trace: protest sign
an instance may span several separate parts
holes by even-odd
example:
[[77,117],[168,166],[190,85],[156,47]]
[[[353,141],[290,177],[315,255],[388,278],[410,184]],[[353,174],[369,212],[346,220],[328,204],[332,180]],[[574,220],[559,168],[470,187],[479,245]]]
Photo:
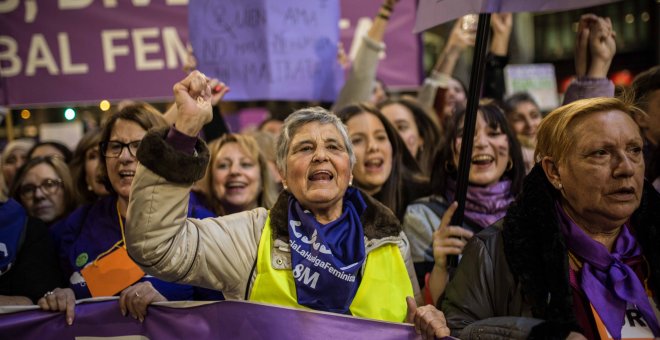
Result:
[[504,74],[506,89],[506,95],[509,96],[517,92],[526,92],[530,94],[538,104],[540,109],[544,111],[548,111],[557,108],[559,104],[557,93],[557,87],[555,71],[553,64],[512,64],[505,67]]
[[118,1],[114,0],[97,1],[89,0],[26,1],[9,0],[0,2],[0,104],[13,106],[20,105],[48,104],[82,102],[97,102],[102,99],[115,100],[130,98],[141,99],[157,99],[170,98],[172,85],[183,76],[181,68],[186,56],[185,44],[187,40],[186,11],[187,0]]
[[197,59],[198,69],[208,76],[218,78],[230,86],[231,90],[226,99],[231,100],[285,99],[290,100],[334,100],[343,82],[343,75],[337,60],[337,47],[339,36],[339,6],[337,0],[292,0],[282,1],[248,0],[237,1],[227,0],[192,0],[189,5],[190,38]]

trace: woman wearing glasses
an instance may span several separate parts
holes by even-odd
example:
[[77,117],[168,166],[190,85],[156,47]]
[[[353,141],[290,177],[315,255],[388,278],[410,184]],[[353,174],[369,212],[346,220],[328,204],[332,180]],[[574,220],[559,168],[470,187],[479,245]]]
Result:
[[[219,300],[222,296],[219,292],[166,282],[144,275],[126,254],[124,245],[125,221],[131,185],[137,166],[136,152],[141,141],[149,129],[168,126],[161,113],[150,105],[142,103],[128,106],[109,118],[103,129],[100,147],[100,168],[101,176],[110,195],[101,198],[93,204],[81,207],[64,220],[53,227],[65,276],[69,275],[70,288],[58,289],[48,293],[38,301],[43,310],[65,311],[68,324],[73,323],[75,300],[90,297],[120,295],[119,303],[122,314],[129,314],[137,319],[143,320],[148,305],[153,302],[172,300]],[[122,267],[125,279],[121,280],[116,277],[108,277],[101,273]],[[210,216],[211,212],[191,208],[188,215],[196,218]],[[149,150],[156,154],[158,150]]]
[[10,193],[27,211],[29,216],[37,218],[49,224],[65,216],[75,208],[77,203],[76,195],[67,165],[59,157],[37,157],[28,161],[18,172]]

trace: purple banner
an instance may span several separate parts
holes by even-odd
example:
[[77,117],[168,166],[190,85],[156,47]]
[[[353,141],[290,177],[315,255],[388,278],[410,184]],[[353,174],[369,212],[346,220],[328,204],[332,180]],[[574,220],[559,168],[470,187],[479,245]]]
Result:
[[181,68],[186,55],[185,44],[187,40],[187,0],[119,1],[114,0],[98,1],[89,0],[27,1],[10,0],[0,2],[0,64],[1,86],[0,103],[7,105],[85,102],[96,102],[102,99],[116,100],[128,98],[154,99],[172,97],[172,84],[183,77]]
[[[0,0],[0,104],[14,107],[53,104],[96,103],[104,98],[113,101],[124,99],[170,100],[172,96],[172,85],[183,77],[181,69],[186,57],[185,45],[188,41],[188,0],[102,0],[56,0],[48,1],[26,0]],[[378,75],[389,86],[418,86],[421,78],[421,46],[419,37],[411,33],[414,24],[415,0],[401,0],[396,6],[385,36],[387,51],[379,66]],[[328,11],[314,17],[295,10],[288,15],[280,13],[279,24],[295,27],[299,31],[306,29],[299,23],[308,21],[336,31],[337,23],[341,23],[341,40],[348,51],[353,44],[353,33],[359,25],[368,25],[382,2],[378,0],[341,0],[341,21],[336,14],[337,0],[293,0],[289,3],[302,3],[306,6],[327,6]],[[280,50],[285,48],[289,54],[285,62],[279,64],[279,75],[292,81],[277,89],[285,92],[304,85],[297,83],[297,73],[314,72],[308,64],[298,62],[297,56],[305,42],[288,39],[288,45],[279,45]],[[341,87],[341,80],[320,80],[323,86],[309,90],[331,94],[333,86]],[[330,44],[320,43],[315,52],[330,58]],[[242,21],[259,20],[257,12],[243,12]],[[233,78],[231,82],[232,91],[228,99],[240,92]],[[259,47],[245,43],[239,46],[246,52],[250,49]],[[246,87],[262,87],[263,83],[252,81]],[[283,6],[281,1],[268,1],[269,6]],[[335,77],[334,73],[318,74],[318,78]],[[332,49],[332,65],[335,60],[336,49]],[[201,3],[215,3],[210,0],[194,0]],[[231,4],[247,2],[222,0]],[[232,16],[229,22],[242,19]],[[263,59],[273,55],[271,50]],[[277,99],[293,98],[289,95]],[[333,36],[328,41],[338,41]],[[213,11],[205,15],[213,17]],[[254,71],[248,68],[244,74]]]
[[0,334],[6,339],[73,339],[79,337],[96,337],[143,336],[150,339],[296,339],[334,340],[341,339],[419,339],[411,325],[375,321],[328,313],[313,312],[235,301],[225,301],[187,308],[159,306],[150,306],[144,323],[120,314],[117,300],[99,302],[76,304],[76,316],[72,326],[66,326],[64,314],[34,310],[0,315]]
[[417,19],[415,25],[414,31],[419,32],[467,14],[503,12],[537,12],[570,10],[579,8],[590,7],[617,1],[620,0],[583,0],[579,1],[571,0],[500,0],[419,0],[419,6],[417,10]]
[[343,74],[337,60],[339,9],[337,0],[294,0],[278,1],[256,0],[191,0],[189,6],[189,17],[190,35],[199,69],[207,75],[220,79],[231,88],[226,100],[256,100],[269,99],[334,101],[343,81]]
[[[400,0],[396,5],[390,18],[384,38],[387,47],[384,58],[380,60],[377,75],[388,87],[417,87],[421,82],[423,69],[422,64],[422,52],[420,36],[412,33],[415,22],[416,0]],[[341,40],[348,54],[357,47],[354,35],[357,28],[364,24],[366,26],[362,30],[366,34],[366,29],[382,4],[382,0],[341,0],[342,12],[342,21],[340,25]]]

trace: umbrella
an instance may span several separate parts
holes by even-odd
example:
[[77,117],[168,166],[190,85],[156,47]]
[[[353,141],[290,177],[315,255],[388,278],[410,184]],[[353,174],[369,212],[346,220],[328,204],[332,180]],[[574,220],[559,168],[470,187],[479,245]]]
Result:
[[[455,199],[458,203],[458,207],[451,220],[451,225],[463,225],[464,213],[477,112],[478,105],[483,78],[487,48],[486,47],[490,32],[490,13],[499,12],[518,12],[567,10],[598,5],[618,1],[616,0],[583,0],[578,2],[573,0],[480,0],[420,0],[416,16],[415,33],[467,14],[480,13],[477,29],[475,47],[469,84],[462,142],[459,161]],[[449,266],[456,266],[458,260],[457,256],[449,256],[447,261]]]

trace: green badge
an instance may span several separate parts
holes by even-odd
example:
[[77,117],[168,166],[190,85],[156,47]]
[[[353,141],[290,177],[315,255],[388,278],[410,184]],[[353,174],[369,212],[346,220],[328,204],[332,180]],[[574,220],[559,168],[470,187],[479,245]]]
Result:
[[87,263],[88,259],[89,258],[87,253],[80,253],[76,259],[76,265],[79,267],[81,267]]

